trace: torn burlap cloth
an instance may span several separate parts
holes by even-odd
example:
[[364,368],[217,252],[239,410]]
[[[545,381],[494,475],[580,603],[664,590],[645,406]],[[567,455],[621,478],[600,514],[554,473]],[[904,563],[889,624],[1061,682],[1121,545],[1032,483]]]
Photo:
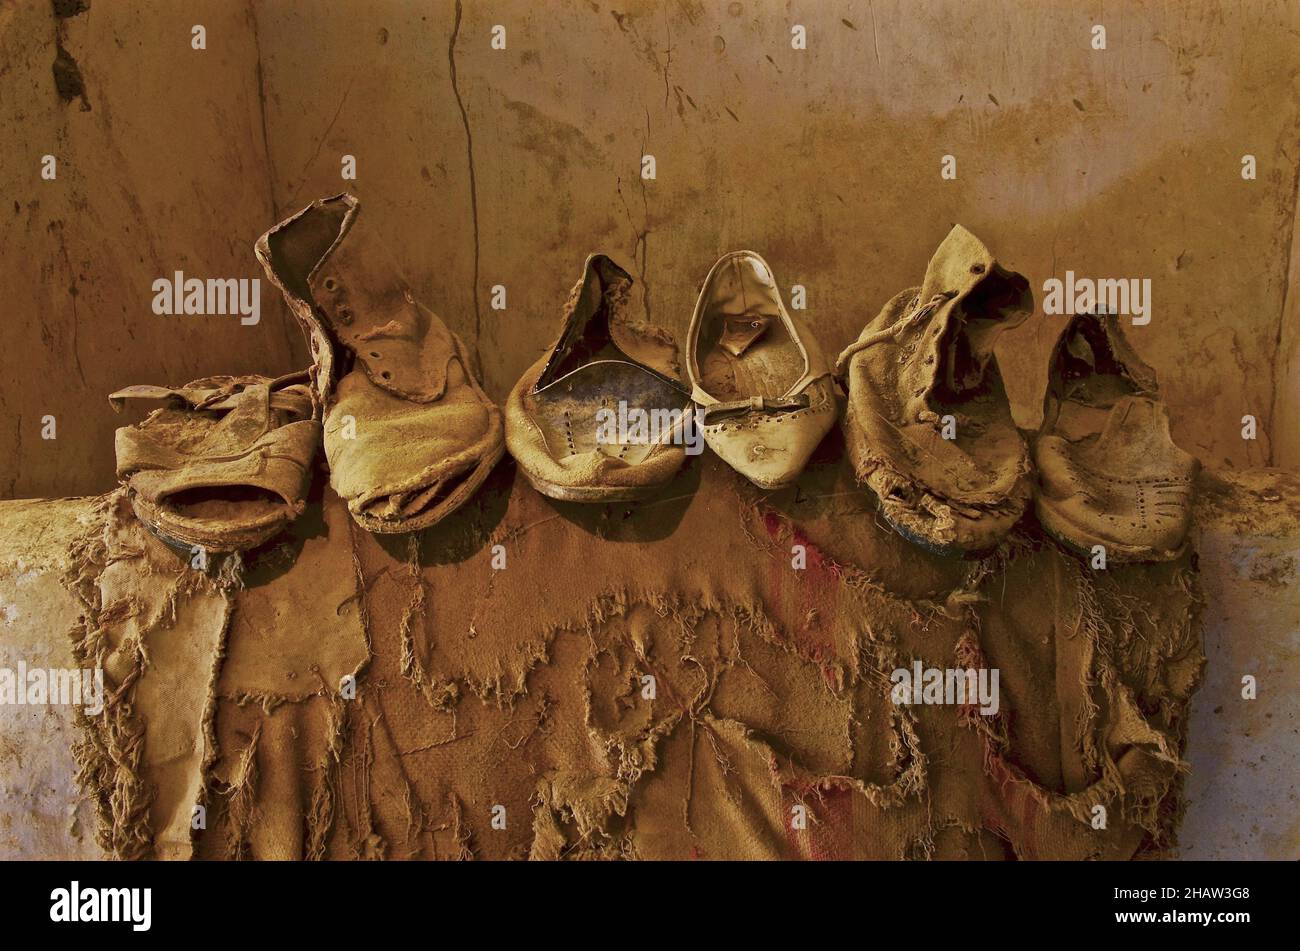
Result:
[[[377,537],[357,527],[333,495],[313,501],[287,542],[201,572],[134,523],[120,495],[104,499],[104,534],[85,543],[76,582],[87,612],[72,637],[82,657],[102,661],[113,696],[101,718],[83,719],[82,780],[100,805],[101,841],[120,857],[289,858],[1130,858],[1169,850],[1179,815],[1188,701],[1201,675],[1199,604],[1192,561],[1093,569],[1026,527],[980,562],[930,556],[885,527],[833,447],[823,449],[796,488],[765,497],[712,457],[692,459],[678,479],[650,502],[598,505],[551,502],[533,491],[507,460],[468,506],[419,535]],[[895,705],[889,675],[919,659],[925,668],[988,667],[1000,670],[1000,708],[990,717],[970,705]]]

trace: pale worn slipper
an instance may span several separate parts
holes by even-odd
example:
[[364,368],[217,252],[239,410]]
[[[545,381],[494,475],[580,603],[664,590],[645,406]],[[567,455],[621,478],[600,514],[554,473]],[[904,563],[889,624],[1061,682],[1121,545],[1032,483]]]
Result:
[[756,252],[741,250],[723,255],[708,273],[696,303],[687,340],[688,375],[705,441],[724,461],[762,489],[780,489],[793,483],[836,420],[837,409],[831,370],[809,329],[796,323],[786,309],[770,267]]
[[144,385],[127,387],[110,395],[110,403],[119,411],[128,400],[162,401],[166,404],[137,425],[118,428],[115,438],[117,476],[126,485],[136,516],[163,538],[181,547],[198,547],[215,552],[243,550],[267,542],[301,514],[310,480],[311,464],[320,443],[320,425],[312,416],[312,399],[305,372],[274,380],[258,376],[219,376],[198,380],[179,388]]
[[665,332],[632,323],[625,314],[632,277],[605,255],[590,255],[563,309],[561,330],[555,345],[525,372],[511,392],[506,405],[506,437],[508,448],[531,485],[547,497],[588,503],[642,499],[672,479],[684,463],[691,401],[683,384],[674,377],[675,348]]

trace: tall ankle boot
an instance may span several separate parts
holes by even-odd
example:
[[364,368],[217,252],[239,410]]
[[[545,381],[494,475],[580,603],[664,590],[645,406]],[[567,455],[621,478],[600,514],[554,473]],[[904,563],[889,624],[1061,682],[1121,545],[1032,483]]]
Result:
[[504,451],[502,415],[474,379],[464,345],[431,310],[418,302],[378,237],[376,223],[362,215],[359,200],[346,194],[316,201],[267,232],[256,244],[256,254],[272,283],[279,287],[308,339],[313,359],[313,389],[324,424],[323,438],[332,486],[360,525],[373,532],[409,532],[432,525],[464,503],[483,482]]

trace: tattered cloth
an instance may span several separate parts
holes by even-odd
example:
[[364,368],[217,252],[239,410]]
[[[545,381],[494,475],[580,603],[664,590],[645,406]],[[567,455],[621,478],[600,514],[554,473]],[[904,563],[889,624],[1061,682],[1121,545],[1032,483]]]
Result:
[[[100,806],[100,843],[122,858],[839,858],[1116,859],[1162,854],[1172,846],[1179,813],[1188,702],[1203,667],[1193,562],[1091,568],[1027,527],[1012,534],[997,553],[976,562],[928,555],[887,528],[833,447],[815,459],[797,488],[764,497],[712,457],[694,460],[658,498],[634,504],[582,505],[544,500],[505,462],[473,501],[432,529],[408,536],[376,537],[358,528],[335,496],[314,500],[287,540],[201,573],[134,522],[120,495],[103,499],[103,532],[84,541],[74,578],[86,615],[72,635],[80,660],[105,666],[110,697],[103,716],[83,720],[82,781]],[[924,668],[998,668],[1000,708],[988,717],[975,704],[895,704],[890,674],[919,660]]]

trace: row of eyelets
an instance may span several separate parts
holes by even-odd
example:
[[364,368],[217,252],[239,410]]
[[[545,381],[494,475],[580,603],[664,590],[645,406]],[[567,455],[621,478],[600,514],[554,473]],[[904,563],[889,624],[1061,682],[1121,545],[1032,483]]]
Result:
[[[354,316],[352,310],[344,305],[337,308],[336,317],[345,325],[351,325]],[[324,278],[323,284],[326,290],[334,291],[340,288],[339,282],[332,276],[328,276]]]

